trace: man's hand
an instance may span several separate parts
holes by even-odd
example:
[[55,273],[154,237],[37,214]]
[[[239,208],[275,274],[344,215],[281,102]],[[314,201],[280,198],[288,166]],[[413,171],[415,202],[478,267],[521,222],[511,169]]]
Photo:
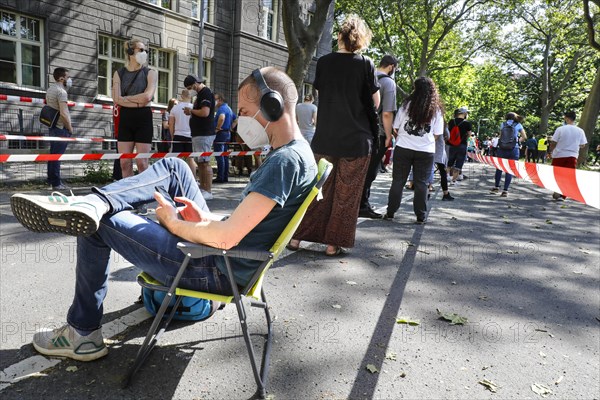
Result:
[[159,223],[166,228],[169,229],[170,223],[177,219],[177,209],[162,196],[163,195],[155,191],[154,196],[155,200],[160,204],[156,209],[156,215]]
[[185,221],[196,222],[207,222],[209,219],[204,214],[198,204],[185,197],[175,197],[175,201],[179,203],[183,203],[185,205],[177,208],[179,214]]
[[385,143],[385,147],[386,149],[390,147],[391,147],[392,143],[392,135],[390,134],[391,135],[386,135]]

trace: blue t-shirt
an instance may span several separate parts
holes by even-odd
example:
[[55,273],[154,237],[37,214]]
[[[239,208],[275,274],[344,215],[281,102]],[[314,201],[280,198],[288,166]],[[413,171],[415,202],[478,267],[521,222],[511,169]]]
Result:
[[[317,166],[311,148],[305,140],[294,140],[289,143],[270,152],[261,165],[251,176],[249,181],[242,194],[242,200],[251,192],[259,193],[273,200],[277,203],[265,218],[241,240],[237,247],[244,249],[269,250],[304,200],[316,182]],[[232,258],[233,270],[236,282],[243,286],[247,284],[256,270],[261,265],[260,261]],[[217,267],[226,275],[226,267],[223,257],[217,257]]]
[[215,129],[221,114],[225,115],[225,119],[220,129],[224,131],[229,131],[231,128],[232,122],[237,118],[227,103],[223,103],[218,109],[215,116]]

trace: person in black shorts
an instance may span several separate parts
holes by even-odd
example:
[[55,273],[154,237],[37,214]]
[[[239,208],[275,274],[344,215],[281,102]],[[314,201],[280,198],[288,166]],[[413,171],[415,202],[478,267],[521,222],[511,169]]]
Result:
[[[156,88],[157,80],[157,72],[145,66],[148,54],[143,42],[138,39],[133,39],[124,43],[127,56],[127,65],[116,71],[113,76],[112,96],[114,104],[120,107],[119,133],[117,146],[119,153],[131,153],[135,150],[139,153],[147,153],[151,151],[153,132],[153,122],[150,104]],[[122,177],[128,177],[133,175],[133,165],[131,159],[121,159]],[[142,172],[148,168],[148,159],[136,159],[138,172]]]

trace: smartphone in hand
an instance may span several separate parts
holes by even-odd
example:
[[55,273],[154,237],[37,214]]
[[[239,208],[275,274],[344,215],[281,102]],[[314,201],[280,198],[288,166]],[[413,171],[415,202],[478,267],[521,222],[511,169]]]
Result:
[[176,207],[176,203],[175,202],[164,187],[160,186],[155,186],[155,190],[160,193],[163,197],[168,202],[174,207]]

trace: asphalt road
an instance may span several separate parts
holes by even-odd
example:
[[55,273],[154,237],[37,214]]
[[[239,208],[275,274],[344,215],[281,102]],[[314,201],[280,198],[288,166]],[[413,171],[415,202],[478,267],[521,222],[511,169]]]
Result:
[[[569,200],[563,203],[553,201],[549,192],[525,181],[514,180],[508,199],[487,193],[493,178],[492,168],[470,163],[466,172],[469,178],[451,190],[455,202],[442,202],[440,189],[432,195],[428,225],[415,225],[409,191],[395,221],[365,220],[358,225],[356,246],[340,258],[324,257],[324,246],[303,244],[300,251],[288,254],[271,269],[265,287],[275,321],[275,335],[268,388],[270,399],[541,399],[535,391],[549,389],[548,399],[600,399],[600,216],[598,210]],[[136,303],[140,289],[134,281],[137,269],[115,254],[105,311],[105,336],[111,336],[109,356],[91,363],[37,357],[30,343],[36,328],[62,326],[74,291],[75,238],[51,234],[34,234],[22,228],[11,214],[8,202],[11,192],[0,193],[1,266],[0,271],[0,396],[4,399],[244,399],[252,397],[255,387],[234,307],[230,305],[206,322],[194,324],[177,323],[165,334],[128,390],[119,385],[151,322]],[[216,187],[216,199],[208,203],[215,212],[232,211],[244,182]],[[376,182],[372,195],[376,204],[384,207],[391,177],[383,173]],[[453,325],[439,318],[437,310],[467,318],[466,325]],[[418,321],[418,325],[396,324],[397,316]],[[258,309],[249,308],[250,320],[261,322]],[[253,322],[251,328],[259,342],[262,325]],[[481,383],[486,379],[496,385],[494,394]]]

